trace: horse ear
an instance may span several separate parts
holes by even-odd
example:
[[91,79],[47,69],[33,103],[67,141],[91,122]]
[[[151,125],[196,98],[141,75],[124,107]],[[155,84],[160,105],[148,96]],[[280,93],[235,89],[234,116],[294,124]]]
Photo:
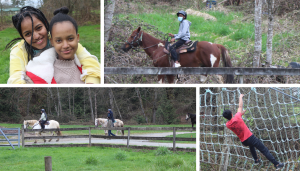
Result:
[[139,33],[141,29],[141,27],[138,27],[137,32]]

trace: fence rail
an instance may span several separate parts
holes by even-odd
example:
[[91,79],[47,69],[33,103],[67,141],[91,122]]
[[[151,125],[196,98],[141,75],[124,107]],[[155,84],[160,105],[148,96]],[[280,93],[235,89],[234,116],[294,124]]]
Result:
[[[127,139],[127,147],[126,145],[122,145],[120,146],[129,148],[129,145],[130,139],[141,140],[166,140],[173,141],[173,151],[196,151],[196,149],[191,149],[183,150],[186,148],[180,148],[176,147],[176,141],[196,141],[196,138],[176,138],[176,131],[196,130],[196,128],[186,127],[131,127],[124,127],[104,128],[100,127],[100,128],[91,127],[75,128],[69,128],[51,129],[47,129],[43,130],[46,132],[57,131],[64,131],[85,130],[89,130],[89,135],[79,135],[57,136],[31,136],[27,137],[23,136],[25,132],[37,132],[42,130],[40,129],[23,129],[23,125],[22,128],[22,146],[25,147],[32,147],[37,145],[25,145],[25,140],[40,139],[54,139],[58,138],[62,139],[77,138],[88,138],[89,140],[88,144],[82,145],[83,146],[105,146],[114,147],[115,145],[100,144],[96,145],[94,144],[96,143],[91,143],[91,139],[94,138],[108,138],[108,136],[100,135],[93,135],[91,134],[91,130],[127,130],[129,135],[125,136],[109,136],[109,139]],[[130,136],[130,131],[134,131],[132,130],[169,130],[173,131],[173,137],[155,137],[135,136]],[[44,147],[48,146],[55,147],[68,147],[71,145],[69,144],[61,144],[57,145],[38,145]],[[141,149],[146,149],[144,148],[134,146],[130,146],[130,148]],[[72,144],[72,145],[77,146],[77,145]],[[119,145],[118,148],[120,148]],[[156,147],[151,147],[154,148]]]
[[140,74],[141,75],[176,75],[180,74],[189,75],[235,75],[239,76],[239,83],[243,85],[243,81],[244,77],[242,76],[251,75],[251,76],[258,75],[270,75],[291,76],[295,76],[300,75],[300,69],[290,68],[250,68],[228,67],[220,67],[216,68],[206,67],[181,67],[177,68],[173,67],[143,67],[145,68],[139,67],[105,67],[103,72],[107,75],[113,74],[134,75]]

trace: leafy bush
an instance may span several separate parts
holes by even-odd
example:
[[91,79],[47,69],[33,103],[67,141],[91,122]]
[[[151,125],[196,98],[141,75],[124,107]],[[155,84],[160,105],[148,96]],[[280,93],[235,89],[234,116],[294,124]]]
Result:
[[138,124],[142,124],[146,123],[146,121],[144,117],[140,115],[136,115],[135,114],[134,119]]

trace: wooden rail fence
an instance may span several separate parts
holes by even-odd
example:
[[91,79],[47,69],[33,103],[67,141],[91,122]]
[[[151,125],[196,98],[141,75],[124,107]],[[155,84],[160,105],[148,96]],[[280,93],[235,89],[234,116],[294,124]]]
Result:
[[288,68],[251,68],[229,67],[220,67],[216,68],[204,67],[181,67],[177,68],[173,67],[121,67],[105,67],[104,70],[105,75],[115,74],[134,75],[138,74],[147,75],[175,75],[179,74],[190,75],[235,75],[240,76],[240,83],[242,83],[243,76],[246,75],[280,75],[293,76],[300,75],[300,69]]
[[[131,146],[129,145],[130,139],[141,140],[166,140],[173,141],[173,146],[172,150],[175,151],[187,151],[194,152],[197,150],[194,148],[176,148],[176,141],[196,141],[196,138],[176,138],[176,132],[177,130],[184,131],[189,131],[194,130],[195,132],[195,128],[187,127],[125,127],[103,128],[88,127],[78,128],[60,128],[59,131],[68,131],[85,130],[89,130],[89,135],[79,135],[57,136],[34,136],[26,137],[25,138],[24,133],[29,132],[37,132],[41,130],[35,129],[36,130],[30,129],[24,129],[22,125],[22,146],[25,147],[66,147],[77,146],[75,147],[83,146],[87,146],[87,144],[66,144],[52,145],[54,144],[48,145],[25,145],[25,140],[42,139],[54,139],[61,138],[59,139],[80,138],[88,138],[89,140],[88,145],[91,146],[113,147],[117,147],[118,148],[123,147],[139,149],[156,149],[156,147],[135,146]],[[172,130],[173,132],[173,137],[152,137],[136,136],[132,136],[131,137],[130,132],[136,130]],[[127,139],[127,145],[117,145],[99,144],[91,143],[91,138],[98,138],[121,139]],[[125,136],[115,136],[93,135],[91,134],[91,130],[127,130],[129,135]],[[43,131],[47,132],[54,131],[58,131],[58,129],[46,129]]]

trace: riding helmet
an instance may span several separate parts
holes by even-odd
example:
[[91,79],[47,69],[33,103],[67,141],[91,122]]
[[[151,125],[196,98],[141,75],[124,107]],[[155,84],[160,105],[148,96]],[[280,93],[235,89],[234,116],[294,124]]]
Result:
[[111,111],[111,109],[108,109],[108,111]]
[[43,109],[40,110],[43,112],[45,112],[45,110]]
[[177,15],[178,17],[180,13],[181,14],[185,16],[185,19],[187,19],[187,13],[185,11],[181,10],[177,13]]

